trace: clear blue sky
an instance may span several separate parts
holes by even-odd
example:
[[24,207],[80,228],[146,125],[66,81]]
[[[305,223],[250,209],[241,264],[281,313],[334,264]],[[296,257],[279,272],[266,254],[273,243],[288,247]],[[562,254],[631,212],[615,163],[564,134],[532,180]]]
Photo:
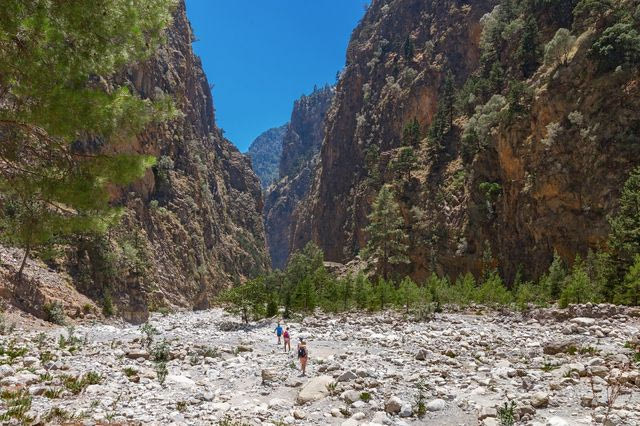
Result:
[[312,91],[314,85],[334,84],[336,72],[344,67],[347,45],[352,31],[364,13],[365,0],[186,0],[188,14],[198,41],[194,43],[195,52],[201,57],[209,82],[215,85],[213,91],[217,123],[226,131],[225,135],[244,152],[255,137],[267,129],[284,124],[289,120],[294,99]]

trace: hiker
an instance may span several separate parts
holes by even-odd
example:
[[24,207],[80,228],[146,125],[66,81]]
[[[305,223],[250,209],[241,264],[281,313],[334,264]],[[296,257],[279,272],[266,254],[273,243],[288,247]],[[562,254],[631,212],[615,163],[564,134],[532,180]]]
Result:
[[289,327],[286,327],[286,328],[283,335],[284,345],[284,351],[286,352],[290,352],[291,348],[291,342],[290,344],[291,335],[290,337]]
[[308,358],[308,352],[306,344],[306,343],[301,336],[300,338],[300,342],[298,345],[298,358],[300,361],[301,368],[302,372],[302,376],[306,376],[306,369]]
[[283,328],[280,323],[279,321],[277,324],[277,327],[275,328],[275,332],[277,336],[278,341],[277,343],[278,345],[281,344],[281,337],[283,333]]

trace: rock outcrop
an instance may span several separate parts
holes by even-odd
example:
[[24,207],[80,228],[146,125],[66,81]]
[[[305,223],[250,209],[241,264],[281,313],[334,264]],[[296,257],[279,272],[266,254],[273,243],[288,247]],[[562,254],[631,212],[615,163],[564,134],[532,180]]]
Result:
[[262,197],[259,181],[251,169],[250,160],[239,152],[222,134],[215,121],[211,91],[199,59],[194,53],[191,46],[194,36],[186,15],[184,1],[180,1],[174,16],[174,22],[167,32],[167,42],[151,60],[127,70],[115,79],[126,84],[143,98],[152,98],[162,93],[171,95],[182,114],[179,118],[149,129],[137,138],[128,149],[158,157],[157,165],[141,180],[130,187],[113,193],[114,202],[124,208],[122,224],[103,239],[79,241],[70,261],[78,287],[92,297],[116,303],[126,318],[138,321],[145,319],[147,310],[166,305],[200,308],[208,306],[209,299],[219,290],[234,281],[258,274],[269,266],[262,220]]
[[[536,278],[548,268],[555,249],[566,261],[602,245],[608,232],[607,216],[615,210],[620,188],[640,157],[636,156],[639,123],[636,112],[640,104],[638,67],[629,66],[602,73],[591,50],[595,39],[613,18],[607,14],[593,27],[582,22],[572,23],[574,2],[560,2],[551,6],[532,5],[531,11],[506,10],[516,4],[507,2],[501,11],[492,0],[426,2],[417,0],[377,1],[373,1],[352,37],[347,54],[347,65],[337,85],[335,100],[328,113],[319,169],[309,199],[297,216],[300,222],[292,226],[311,230],[292,240],[294,250],[313,239],[324,251],[327,260],[346,263],[366,245],[365,229],[372,201],[382,184],[391,184],[401,207],[411,244],[409,252],[412,263],[395,271],[422,280],[432,272],[454,276],[467,270],[480,274],[489,258],[509,281],[520,267],[527,278]],[[526,42],[539,53],[560,27],[572,28],[577,38],[565,60],[543,64],[542,54],[525,63]],[[430,135],[440,103],[447,106],[443,94],[449,74],[457,100],[448,104],[451,115],[441,124],[445,130],[437,144]],[[472,119],[481,119],[488,128],[483,144],[471,148],[462,135]],[[412,147],[417,161],[404,175],[394,168],[402,147]],[[506,24],[496,40],[483,39],[483,32],[501,18]],[[479,103],[477,94],[483,90],[490,95]],[[494,42],[494,52],[482,46]],[[525,38],[529,29],[534,41]]]
[[252,142],[246,154],[251,159],[253,169],[260,180],[263,190],[267,188],[279,178],[280,161],[282,154],[282,148],[283,140],[288,128],[288,124],[265,131]]
[[334,87],[326,87],[316,90],[308,96],[304,96],[295,102],[290,122],[283,139],[283,146],[279,169],[279,180],[268,188],[265,198],[264,216],[267,240],[273,268],[281,268],[285,266],[290,253],[293,239],[308,240],[309,229],[304,230],[301,221],[296,218],[298,209],[304,204],[316,174],[318,155],[324,136],[324,125],[326,114],[334,95]]

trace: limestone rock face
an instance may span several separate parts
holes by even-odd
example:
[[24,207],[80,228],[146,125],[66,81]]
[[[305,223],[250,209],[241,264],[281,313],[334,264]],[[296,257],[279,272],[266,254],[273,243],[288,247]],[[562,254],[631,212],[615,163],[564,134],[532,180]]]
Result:
[[293,241],[309,241],[309,230],[304,228],[303,222],[298,218],[298,212],[305,203],[315,177],[318,163],[317,158],[324,136],[324,125],[326,114],[334,95],[334,90],[331,86],[316,90],[309,96],[304,96],[295,102],[291,118],[283,140],[282,156],[280,162],[280,179],[266,190],[264,216],[267,240],[273,267],[280,268],[284,267],[291,252],[291,247],[299,245]]
[[114,203],[124,208],[123,223],[111,233],[108,240],[79,242],[70,261],[79,289],[99,299],[109,296],[125,316],[137,321],[145,320],[147,309],[165,305],[204,308],[215,293],[232,282],[254,275],[268,268],[269,263],[261,214],[263,205],[259,180],[251,169],[251,162],[228,141],[216,125],[211,91],[199,59],[192,50],[193,33],[186,14],[184,1],[180,1],[174,14],[174,22],[167,32],[167,42],[151,60],[126,70],[114,79],[127,85],[143,98],[153,98],[162,93],[171,95],[182,115],[174,120],[149,128],[125,149],[155,156],[158,164],[138,182],[128,188],[113,192]]
[[[491,253],[503,276],[511,281],[520,267],[528,278],[537,278],[548,269],[555,249],[566,261],[602,245],[609,230],[607,216],[616,210],[620,190],[630,171],[639,163],[637,151],[640,99],[637,68],[621,67],[619,71],[602,74],[590,51],[595,39],[594,29],[574,30],[577,39],[565,65],[543,64],[528,78],[518,77],[528,92],[524,112],[509,116],[509,82],[499,92],[504,102],[498,109],[502,118],[490,129],[486,147],[467,159],[461,134],[474,113],[457,108],[449,133],[440,147],[433,147],[428,136],[449,71],[457,94],[482,69],[481,46],[483,27],[498,1],[489,0],[428,2],[415,0],[373,1],[353,35],[347,52],[347,64],[337,85],[335,97],[326,119],[326,133],[311,194],[298,213],[295,227],[309,230],[292,239],[292,249],[299,249],[312,239],[324,250],[326,260],[347,263],[365,246],[367,218],[372,201],[382,184],[392,185],[411,239],[410,266],[400,266],[396,272],[422,281],[432,272],[454,276],[469,271],[479,274],[483,267],[483,253]],[[559,28],[574,28],[570,10],[565,12],[543,6],[532,13],[538,27],[539,47],[544,47]],[[400,176],[392,167],[401,147],[407,145],[404,129],[415,120],[421,133],[412,145],[417,160],[414,169]],[[511,52],[518,47],[513,43],[498,53],[514,60],[503,65],[507,73],[519,66]],[[489,186],[496,191],[490,195],[485,191]],[[570,1],[561,7],[573,8]]]
[[280,162],[282,154],[282,146],[283,140],[288,128],[288,123],[283,126],[267,130],[255,139],[250,146],[246,154],[251,159],[253,169],[260,180],[262,188],[265,189],[279,178]]

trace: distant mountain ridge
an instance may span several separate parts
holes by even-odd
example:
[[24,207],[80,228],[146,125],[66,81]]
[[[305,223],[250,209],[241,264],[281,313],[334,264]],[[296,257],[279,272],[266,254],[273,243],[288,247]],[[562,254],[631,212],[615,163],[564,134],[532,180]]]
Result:
[[264,190],[272,183],[278,179],[283,140],[288,128],[288,124],[267,130],[257,137],[251,144],[246,154],[251,160],[254,171],[260,180],[261,186]]

